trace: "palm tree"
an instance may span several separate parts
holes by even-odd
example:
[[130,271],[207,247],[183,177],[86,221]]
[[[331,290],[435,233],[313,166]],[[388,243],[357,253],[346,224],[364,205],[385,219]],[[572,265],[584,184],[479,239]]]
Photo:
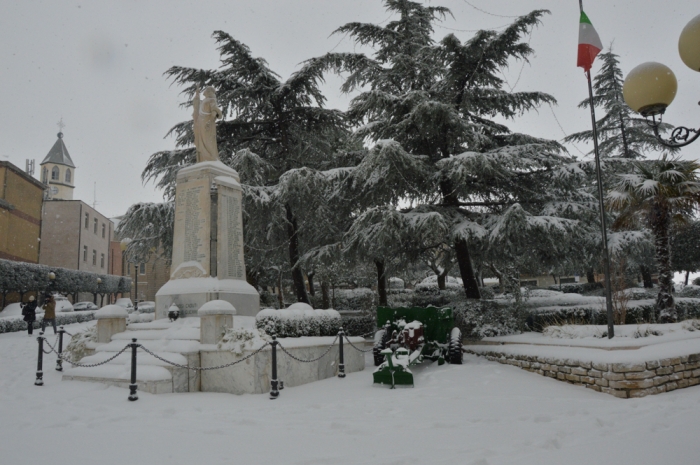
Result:
[[661,159],[654,161],[634,162],[634,173],[619,175],[619,182],[608,195],[609,204],[612,209],[621,212],[612,228],[623,228],[633,226],[641,221],[646,222],[654,237],[659,279],[659,290],[655,310],[658,322],[675,322],[678,318],[672,293],[672,273],[670,244],[671,228],[674,223],[686,223],[700,203],[700,179],[697,172],[700,166],[696,161],[679,160],[664,154]]

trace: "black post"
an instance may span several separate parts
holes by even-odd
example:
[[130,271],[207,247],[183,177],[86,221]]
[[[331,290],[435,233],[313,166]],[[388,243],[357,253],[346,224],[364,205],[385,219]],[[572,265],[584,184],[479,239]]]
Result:
[[60,326],[58,332],[59,336],[58,341],[58,357],[56,363],[56,371],[62,371],[62,358],[63,336],[65,331],[63,326]]
[[272,347],[271,364],[272,362],[271,384],[270,399],[273,400],[279,397],[278,385],[277,374],[277,365],[276,348],[278,343],[274,334],[273,334],[271,343]]
[[345,370],[344,361],[343,340],[344,332],[342,327],[340,327],[339,334],[339,369],[338,378],[346,378]]
[[38,357],[37,364],[36,379],[34,384],[37,386],[43,386],[43,343],[44,339],[43,334],[45,333],[41,330],[39,337],[37,337],[38,345]]
[[128,399],[130,401],[134,401],[138,400],[136,380],[137,354],[137,349],[139,345],[136,338],[133,338],[130,345],[132,349],[131,366],[131,382],[129,386],[130,392]]
[[602,178],[595,113],[595,109],[593,101],[593,94],[590,71],[586,72],[589,94],[589,104],[591,113],[593,136],[596,167],[601,225],[602,240],[604,261],[605,283],[605,290],[607,317],[608,337],[610,339],[614,337],[614,326],[611,283],[610,264],[604,203],[604,191],[602,182]]

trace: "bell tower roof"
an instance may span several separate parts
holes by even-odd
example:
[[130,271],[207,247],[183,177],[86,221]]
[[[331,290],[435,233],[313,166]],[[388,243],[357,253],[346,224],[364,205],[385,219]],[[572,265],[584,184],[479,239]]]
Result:
[[76,168],[69,154],[65,144],[63,141],[63,133],[59,132],[57,135],[58,139],[48,153],[40,165],[45,165],[43,164],[50,163],[64,165],[72,168]]

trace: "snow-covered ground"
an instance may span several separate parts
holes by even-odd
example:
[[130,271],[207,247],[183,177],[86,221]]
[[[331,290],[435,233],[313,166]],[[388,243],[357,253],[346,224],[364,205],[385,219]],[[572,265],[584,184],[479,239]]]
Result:
[[[372,385],[370,358],[367,371],[283,390],[279,399],[272,401],[265,395],[235,395],[207,393],[155,395],[141,393],[138,402],[127,402],[127,390],[97,384],[60,381],[60,374],[53,369],[55,357],[47,357],[43,388],[33,386],[37,342],[23,333],[0,334],[0,463],[10,465],[51,463],[116,465],[163,464],[438,464],[492,465],[499,464],[695,464],[700,453],[699,386],[641,399],[622,400],[468,355],[463,366],[426,366],[415,369],[416,388],[392,390]],[[93,322],[66,327],[71,333]]]

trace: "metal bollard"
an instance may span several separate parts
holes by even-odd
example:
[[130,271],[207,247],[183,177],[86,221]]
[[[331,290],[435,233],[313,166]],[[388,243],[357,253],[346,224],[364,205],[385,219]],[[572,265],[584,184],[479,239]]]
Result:
[[344,359],[343,340],[344,332],[342,327],[340,327],[339,334],[339,369],[338,378],[345,378],[346,376],[345,372]]
[[42,330],[37,338],[38,344],[38,357],[37,364],[36,379],[34,384],[37,386],[43,386],[43,342],[45,338],[43,336],[44,332]]
[[137,354],[137,349],[139,345],[136,338],[133,338],[130,345],[132,349],[131,366],[131,382],[129,386],[130,392],[128,399],[130,401],[134,401],[138,400],[136,378]]
[[275,335],[273,335],[271,344],[272,348],[271,362],[272,362],[271,384],[270,399],[273,400],[279,397],[278,383],[277,374],[277,365],[276,348],[278,343]]
[[62,360],[63,336],[65,331],[63,326],[60,326],[58,332],[59,336],[58,343],[58,356],[55,369],[59,372],[63,370],[62,365]]

